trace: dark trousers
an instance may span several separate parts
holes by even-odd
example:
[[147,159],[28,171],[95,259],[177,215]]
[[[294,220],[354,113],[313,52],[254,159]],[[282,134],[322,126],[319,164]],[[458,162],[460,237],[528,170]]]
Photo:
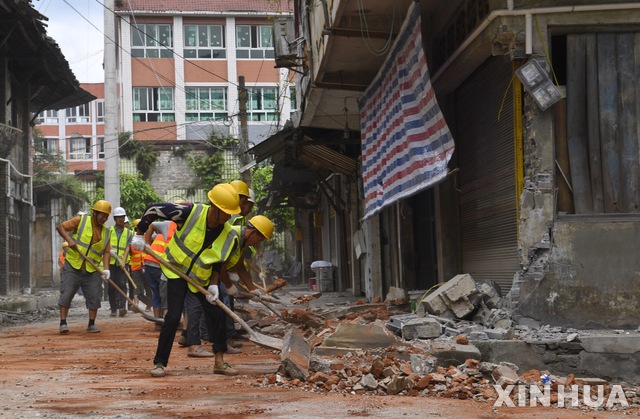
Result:
[[[160,364],[167,366],[173,345],[174,340],[184,307],[186,295],[191,292],[188,288],[186,281],[179,279],[169,279],[167,286],[167,295],[168,309],[162,326],[154,359],[154,364]],[[194,294],[199,301],[204,313],[210,337],[213,339],[213,352],[227,352],[226,337],[225,316],[223,311],[217,305],[213,305],[206,301],[206,297],[200,293]],[[191,323],[191,317],[188,322]]]
[[[119,309],[126,308],[125,302],[125,298],[110,284],[108,286],[108,297],[111,311],[114,312]],[[110,269],[111,279],[122,291],[126,293],[127,291],[126,285],[127,279],[125,274],[119,266],[115,265],[110,265]]]

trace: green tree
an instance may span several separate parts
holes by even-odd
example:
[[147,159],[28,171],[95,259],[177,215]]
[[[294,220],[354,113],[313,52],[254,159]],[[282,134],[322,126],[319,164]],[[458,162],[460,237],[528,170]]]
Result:
[[119,153],[121,157],[127,158],[135,161],[137,170],[142,174],[143,179],[148,179],[153,168],[157,162],[159,154],[152,143],[144,141],[138,141],[131,138],[131,132],[123,132],[118,135]]
[[83,187],[82,182],[78,180],[75,176],[67,173],[67,164],[62,155],[58,153],[53,153],[48,150],[46,146],[46,139],[40,136],[39,130],[34,130],[33,186],[33,192],[36,205],[43,205],[52,199],[61,199],[63,207],[70,206],[74,208],[81,208],[84,204],[89,202],[89,198]]
[[193,156],[187,155],[183,147],[180,148],[187,162],[197,175],[190,189],[189,193],[193,193],[193,190],[200,189],[208,189],[215,185],[229,180],[224,178],[225,170],[225,164],[223,150],[237,148],[238,140],[231,138],[221,139],[212,134],[206,141],[207,146],[206,153]]
[[[273,208],[264,210],[257,204],[253,211],[256,214],[263,214],[274,222],[276,231],[282,232],[287,231],[293,231],[295,226],[294,211],[293,207],[281,205]],[[268,189],[272,181],[273,175],[273,165],[264,165],[262,166],[256,166],[252,171],[252,178],[251,187],[256,194],[256,203],[268,197]]]
[[[139,171],[136,175],[120,174],[120,204],[126,211],[130,220],[141,217],[144,211],[148,205],[161,201],[160,197],[147,181],[143,177]],[[98,188],[94,200],[100,199],[104,199],[104,188]]]

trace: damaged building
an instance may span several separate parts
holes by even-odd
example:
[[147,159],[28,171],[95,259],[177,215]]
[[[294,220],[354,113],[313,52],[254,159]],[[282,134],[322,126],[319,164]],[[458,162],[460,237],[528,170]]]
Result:
[[326,290],[345,291],[370,299],[387,294],[392,287],[408,290],[427,290],[461,274],[469,274],[475,281],[495,283],[518,323],[583,328],[638,328],[638,242],[639,185],[638,62],[640,3],[614,1],[542,1],[534,3],[514,0],[448,1],[377,1],[333,0],[311,7],[307,1],[294,1],[294,18],[276,21],[276,65],[294,70],[299,108],[288,127],[250,150],[258,162],[269,159],[276,165],[269,200],[270,205],[286,204],[296,206],[296,261],[304,267],[298,281],[314,277],[309,264],[320,259],[334,266]]

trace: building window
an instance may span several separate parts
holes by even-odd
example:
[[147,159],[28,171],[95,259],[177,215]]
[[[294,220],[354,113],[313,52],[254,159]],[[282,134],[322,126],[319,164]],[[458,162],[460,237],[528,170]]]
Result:
[[52,155],[56,155],[59,153],[58,146],[58,138],[53,138],[37,137],[35,144],[35,150],[36,154],[40,155],[47,154]]
[[42,124],[58,124],[58,119],[57,110],[47,110],[40,113],[37,118],[37,123]]
[[278,112],[277,87],[256,87],[249,91],[249,101],[247,107],[249,121],[276,121],[279,119]]
[[173,52],[172,27],[168,24],[138,24],[132,26],[132,48],[131,53],[132,57],[145,58],[173,58]]
[[227,105],[226,88],[220,87],[207,87],[195,88],[191,87],[186,89],[186,121],[223,121],[227,119]]
[[238,25],[236,28],[236,39],[237,37],[236,54],[237,58],[250,58],[254,59],[273,58],[275,57],[273,46],[272,29],[272,25]]
[[97,138],[97,144],[98,152],[97,154],[99,159],[104,159],[105,157],[105,150],[104,137],[101,137]]
[[290,86],[289,89],[290,109],[290,113],[292,114],[296,112],[297,110],[297,101],[296,90],[295,86]]
[[184,25],[184,58],[191,58],[210,59],[213,58],[226,58],[224,31],[224,25]]
[[133,118],[134,122],[175,122],[174,109],[173,88],[149,87],[147,88],[133,88],[133,105],[134,111]]
[[76,136],[69,139],[69,160],[84,160],[91,159],[91,139],[78,136]]
[[66,123],[90,123],[90,105],[89,103],[76,107],[66,109]]
[[96,102],[97,108],[97,122],[104,122],[105,118],[105,110],[104,101],[98,101]]

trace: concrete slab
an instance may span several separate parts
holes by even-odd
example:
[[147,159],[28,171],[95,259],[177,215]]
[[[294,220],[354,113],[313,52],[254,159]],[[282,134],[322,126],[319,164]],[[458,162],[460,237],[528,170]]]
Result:
[[298,379],[305,381],[308,379],[309,375],[310,353],[310,347],[300,332],[292,326],[286,334],[283,340],[283,348],[281,354],[281,361],[282,365],[291,378]]
[[510,362],[518,366],[521,371],[524,371],[532,369],[543,370],[550,368],[544,362],[540,353],[534,346],[524,341],[512,340],[485,340],[481,341],[471,341],[480,351],[482,355],[481,361],[496,363],[504,361]]
[[360,350],[383,349],[396,343],[398,341],[386,332],[384,326],[377,323],[371,323],[366,325],[346,323],[341,323],[333,334],[323,341],[321,345],[315,348],[314,352],[319,355],[333,355],[337,353],[344,353],[355,350]]
[[411,319],[402,325],[402,336],[405,340],[424,339],[430,339],[439,337],[442,333],[442,325],[436,320],[429,317],[425,317],[423,318],[419,318]]
[[463,364],[468,359],[481,359],[481,352],[476,346],[469,344],[465,345],[457,344],[451,341],[431,341],[425,345],[425,349],[436,358],[436,366],[448,367],[451,365],[457,366]]
[[596,336],[580,336],[580,341],[584,350],[588,352],[597,353],[634,354],[632,353],[640,352],[640,334],[635,333],[632,335],[609,334]]

